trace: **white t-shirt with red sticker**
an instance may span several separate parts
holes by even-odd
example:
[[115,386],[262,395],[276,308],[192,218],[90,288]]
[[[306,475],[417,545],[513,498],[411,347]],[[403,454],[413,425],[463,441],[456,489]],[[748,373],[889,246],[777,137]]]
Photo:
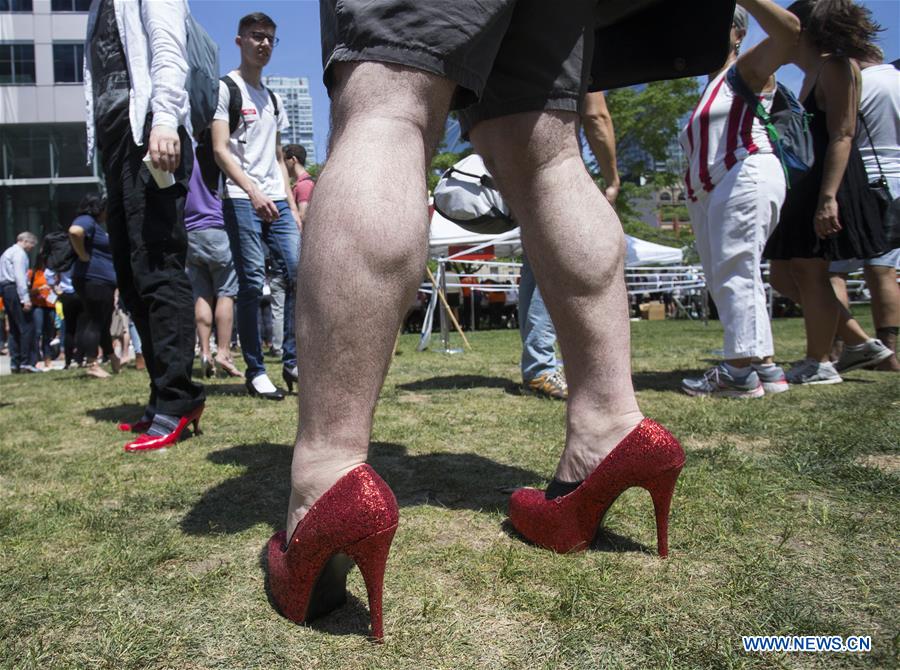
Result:
[[[282,132],[290,125],[281,100],[276,92],[275,97],[280,111],[277,117],[268,91],[264,87],[257,88],[247,85],[236,69],[228,73],[242,94],[241,117],[237,128],[230,138],[229,145],[232,155],[244,173],[259,186],[262,192],[275,201],[287,199],[287,189],[276,158],[277,133]],[[228,88],[224,82],[220,82],[217,108],[214,119],[228,122],[230,97]],[[248,194],[230,179],[225,178],[225,191],[219,194],[224,198],[249,199]]]

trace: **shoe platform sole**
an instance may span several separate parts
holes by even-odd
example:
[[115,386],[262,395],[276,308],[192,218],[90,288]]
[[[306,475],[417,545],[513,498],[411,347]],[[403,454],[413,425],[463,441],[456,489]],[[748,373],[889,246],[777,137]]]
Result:
[[763,382],[763,389],[766,394],[776,394],[788,391],[790,387],[788,382],[784,381],[779,383],[769,383]]
[[836,379],[829,379],[797,382],[793,382],[793,385],[828,385],[835,384],[844,382],[842,378],[838,378]]
[[760,398],[764,396],[765,392],[762,386],[758,387],[751,391],[747,391],[725,390],[707,393],[696,391],[682,386],[681,390],[688,395],[692,397],[719,397],[733,399],[749,399]]

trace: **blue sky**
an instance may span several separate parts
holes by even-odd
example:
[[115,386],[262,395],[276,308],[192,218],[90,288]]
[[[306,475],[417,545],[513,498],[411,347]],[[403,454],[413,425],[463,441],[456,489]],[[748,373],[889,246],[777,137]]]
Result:
[[[287,76],[304,76],[309,78],[313,101],[314,123],[318,156],[325,157],[328,127],[328,96],[322,80],[321,47],[319,29],[318,0],[189,0],[193,14],[220,45],[220,57],[223,74],[239,64],[239,52],[233,41],[240,16],[259,10],[270,15],[277,24],[280,41],[264,74]],[[900,0],[864,0],[862,4],[871,10],[875,19],[886,29],[878,41],[889,62],[900,57]],[[791,89],[798,90],[802,78],[798,69],[790,65],[779,76]],[[754,24],[748,37],[749,45],[761,40],[762,32]],[[785,1],[778,1],[783,5],[790,4]]]

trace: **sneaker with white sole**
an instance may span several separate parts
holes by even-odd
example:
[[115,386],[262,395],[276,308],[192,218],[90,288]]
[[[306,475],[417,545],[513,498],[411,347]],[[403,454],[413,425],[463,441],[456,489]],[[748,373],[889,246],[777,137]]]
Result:
[[782,367],[774,365],[753,365],[754,369],[758,376],[766,394],[775,394],[787,391],[789,390],[789,385],[784,371]]
[[702,377],[682,380],[681,388],[687,394],[695,397],[706,396],[711,396],[746,399],[751,398],[758,398],[764,396],[764,390],[757,372],[752,368],[742,377],[735,376],[726,364],[719,364],[706,372]]
[[546,372],[524,383],[524,390],[529,394],[541,396],[553,399],[563,400],[567,400],[568,396],[568,386],[561,368],[557,368],[554,370]]
[[786,377],[789,384],[834,384],[841,383],[843,380],[840,375],[831,362],[820,362],[813,359],[805,359],[794,366],[786,373]]
[[873,367],[892,356],[893,352],[878,339],[870,339],[861,345],[851,346],[845,344],[839,359],[834,365],[837,372],[846,372],[867,367]]

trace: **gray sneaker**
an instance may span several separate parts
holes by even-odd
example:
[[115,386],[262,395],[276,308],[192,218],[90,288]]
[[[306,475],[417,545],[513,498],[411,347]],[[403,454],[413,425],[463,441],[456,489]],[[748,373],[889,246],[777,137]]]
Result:
[[831,362],[827,362],[821,363],[813,359],[806,359],[793,366],[786,374],[786,378],[789,384],[832,384],[841,383],[843,380]]
[[734,377],[725,364],[719,364],[706,372],[703,377],[691,379],[682,379],[681,389],[689,395],[696,397],[701,396],[713,396],[733,398],[758,398],[764,396],[764,390],[756,371],[752,369],[743,377]]
[[877,365],[891,356],[893,352],[878,339],[870,339],[861,345],[853,346],[844,345],[843,350],[835,366],[837,372],[844,372]]
[[776,394],[789,390],[789,385],[782,367],[773,365],[769,366],[761,366],[754,365],[754,368],[762,384],[764,390],[766,394]]

